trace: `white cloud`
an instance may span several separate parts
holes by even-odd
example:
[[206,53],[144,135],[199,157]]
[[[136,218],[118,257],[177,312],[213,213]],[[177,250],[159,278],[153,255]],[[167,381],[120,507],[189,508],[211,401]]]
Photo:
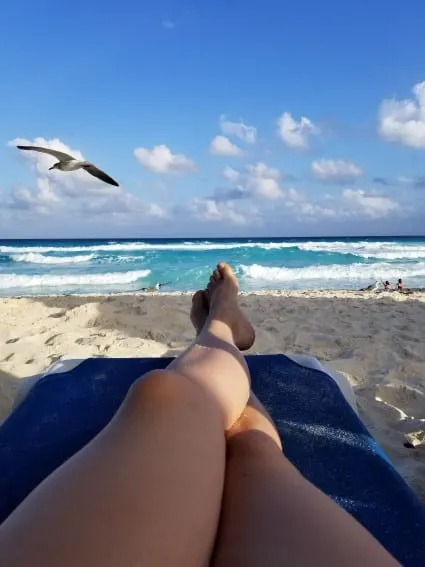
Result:
[[[37,179],[41,178],[49,181],[52,185],[51,191],[59,189],[64,192],[66,192],[71,196],[77,196],[82,193],[102,195],[121,194],[122,188],[109,185],[92,176],[82,169],[71,172],[62,172],[58,170],[48,171],[50,167],[59,160],[47,154],[31,151],[23,151],[17,150],[20,156],[31,168],[36,175]],[[80,160],[86,160],[80,150],[71,148],[59,139],[46,139],[42,137],[36,137],[33,141],[19,137],[7,143],[12,147],[19,145],[34,145],[58,150],[66,153]]]
[[[86,216],[91,214],[132,215],[141,215],[147,217],[164,217],[165,213],[158,205],[146,203],[141,199],[134,196],[122,188],[108,185],[80,170],[73,172],[48,171],[49,167],[57,161],[54,157],[41,153],[28,151],[23,151],[18,154],[35,176],[35,182],[33,187],[18,186],[13,188],[4,200],[3,209],[11,211],[18,215],[67,215]],[[23,145],[36,145],[50,148],[65,152],[79,159],[85,159],[79,150],[71,148],[58,139],[47,140],[40,137],[33,140],[18,138],[8,143],[10,146]]]
[[[98,197],[116,195],[120,195],[124,192],[122,188],[108,185],[82,170],[71,172],[63,172],[56,170],[48,171],[50,167],[58,160],[52,156],[37,152],[18,150],[20,159],[28,165],[35,176],[35,186],[31,188],[19,186],[12,189],[6,203],[6,207],[14,210],[32,212],[39,214],[50,214],[55,212],[63,206],[62,200],[67,197],[77,198],[82,197]],[[81,151],[71,148],[59,139],[46,139],[41,136],[31,140],[19,137],[7,143],[12,147],[19,145],[34,145],[58,150],[67,153],[80,160],[85,159]]]
[[135,149],[133,153],[141,165],[150,170],[156,173],[166,174],[171,173],[181,173],[194,171],[195,165],[193,161],[183,154],[173,154],[169,148],[165,145],[158,145],[151,149],[143,148],[143,147]]
[[220,126],[222,133],[231,136],[235,136],[239,138],[245,142],[249,144],[255,144],[257,140],[257,131],[256,127],[247,125],[241,121],[239,122],[234,122],[227,120],[223,114],[220,118]]
[[32,191],[25,187],[17,187],[13,188],[6,203],[7,208],[23,211],[33,211],[39,214],[47,215],[54,212],[60,200],[54,193],[48,179],[37,179],[37,185],[36,189]]
[[279,118],[277,122],[279,136],[288,147],[296,149],[307,149],[309,146],[309,136],[316,135],[319,133],[319,129],[314,125],[310,119],[303,117],[297,122],[289,112],[284,112]]
[[228,137],[219,135],[213,138],[210,145],[210,152],[215,155],[230,156],[239,156],[243,155],[243,150],[236,145],[232,143]]
[[223,177],[230,182],[231,187],[220,187],[215,190],[214,194],[211,198],[219,202],[223,202],[237,200],[256,199],[263,202],[279,199],[284,199],[286,204],[294,202],[300,202],[306,199],[304,194],[292,187],[287,189],[281,186],[282,173],[276,168],[270,167],[262,161],[257,163],[248,165],[244,171],[238,171],[230,167],[226,167],[223,172]]
[[268,167],[264,162],[258,162],[257,164],[248,166],[248,173],[246,179],[246,189],[256,196],[263,197],[270,199],[275,199],[283,197],[284,193],[279,184],[280,174],[279,170]]
[[221,201],[240,199],[254,198],[271,200],[280,199],[285,197],[290,200],[294,197],[299,200],[301,193],[292,188],[288,190],[281,188],[281,172],[276,168],[270,167],[262,161],[249,165],[241,172],[227,166],[223,172],[223,177],[231,183],[231,188],[216,190],[215,196]]
[[223,177],[228,180],[232,182],[237,182],[240,177],[240,173],[236,170],[228,166],[226,166],[223,171]]
[[401,204],[394,200],[384,195],[374,192],[367,192],[362,189],[344,189],[341,193],[334,195],[326,194],[318,201],[310,201],[302,194],[298,202],[296,199],[285,203],[291,210],[299,222],[308,221],[312,221],[316,222],[323,220],[346,221],[347,219],[370,220],[375,220],[400,215],[404,210]]
[[402,100],[390,99],[385,100],[381,103],[378,116],[379,122],[379,126],[378,130],[381,137],[389,141],[398,142],[404,145],[417,148],[425,148],[425,81],[414,85],[412,91],[415,98]]
[[342,194],[345,201],[356,207],[367,217],[375,219],[385,217],[393,213],[401,211],[401,205],[388,197],[380,195],[374,192],[367,193],[365,190],[359,189],[345,189]]
[[311,218],[315,220],[326,219],[334,219],[341,215],[341,213],[338,209],[327,206],[317,203],[307,201],[297,204],[296,213],[296,217],[301,221],[306,219]]
[[286,192],[286,196],[288,200],[288,202],[297,203],[303,202],[307,199],[303,192],[299,191],[294,188],[289,188]]
[[228,202],[226,203],[219,203],[212,199],[194,199],[188,206],[189,213],[197,219],[202,221],[219,222],[227,221],[236,225],[247,225],[247,218],[240,212],[236,210],[234,204]]
[[212,221],[224,221],[239,225],[245,225],[258,224],[262,222],[262,215],[270,206],[276,214],[275,206],[273,200],[286,198],[279,210],[284,210],[285,203],[291,201],[301,202],[305,198],[301,193],[292,188],[286,191],[280,187],[281,172],[277,169],[270,167],[261,161],[246,167],[241,173],[227,166],[223,172],[223,176],[231,183],[231,187],[217,188],[211,196],[203,199],[195,199],[190,203],[189,212],[199,220]]
[[163,208],[158,205],[154,203],[150,203],[148,204],[147,205],[146,214],[149,216],[160,218],[165,218],[168,216],[166,212]]
[[312,162],[311,169],[316,177],[321,181],[340,184],[349,183],[354,181],[363,174],[363,170],[357,165],[355,163],[342,160],[323,159]]
[[114,216],[121,215],[151,217],[160,219],[167,217],[166,211],[156,204],[152,203],[147,203],[140,199],[126,192],[119,196],[107,197],[86,202],[82,208],[83,214],[110,214]]

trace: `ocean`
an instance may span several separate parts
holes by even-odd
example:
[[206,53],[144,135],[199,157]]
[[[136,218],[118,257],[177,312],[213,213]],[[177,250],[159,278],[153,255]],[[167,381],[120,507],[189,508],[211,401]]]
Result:
[[162,291],[179,292],[192,291],[205,286],[212,268],[221,260],[229,262],[235,269],[241,284],[241,289],[246,291],[286,289],[354,289],[365,286],[375,280],[387,279],[393,283],[401,276],[408,287],[425,287],[425,237],[388,237],[384,238],[292,238],[211,239],[43,240],[0,240],[0,296],[30,295],[119,293],[133,292],[160,282],[167,283]]

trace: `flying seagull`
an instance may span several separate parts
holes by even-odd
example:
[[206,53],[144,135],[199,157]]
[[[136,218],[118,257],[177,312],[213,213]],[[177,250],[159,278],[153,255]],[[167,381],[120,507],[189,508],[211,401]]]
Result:
[[31,150],[51,155],[58,159],[59,161],[49,168],[49,170],[58,169],[62,171],[74,171],[79,169],[83,169],[95,177],[111,185],[120,186],[115,180],[99,169],[91,162],[78,160],[63,152],[46,148],[35,146],[30,146],[18,145],[17,148],[21,150]]

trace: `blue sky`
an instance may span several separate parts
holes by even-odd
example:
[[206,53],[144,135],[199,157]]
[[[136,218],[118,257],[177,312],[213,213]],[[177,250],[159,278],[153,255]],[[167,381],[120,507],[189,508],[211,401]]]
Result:
[[[147,2],[104,0],[101,5],[76,0],[70,5],[47,0],[6,2],[0,22],[0,103],[2,111],[0,155],[0,237],[197,236],[423,234],[425,179],[425,78],[425,4],[419,0],[362,2],[258,0],[170,1]],[[121,183],[117,192],[82,173],[47,172],[53,161],[39,154],[20,154],[13,146],[17,140],[70,150],[96,163]]]

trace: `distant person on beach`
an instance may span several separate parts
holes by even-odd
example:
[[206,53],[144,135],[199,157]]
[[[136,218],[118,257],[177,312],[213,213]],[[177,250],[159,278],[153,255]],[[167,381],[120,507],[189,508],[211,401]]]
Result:
[[389,291],[393,288],[392,287],[389,281],[388,280],[384,282],[384,289],[388,291]]
[[212,273],[207,288],[193,295],[190,317],[196,336],[191,345],[163,370],[154,370],[134,383],[114,417],[98,435],[40,484],[0,526],[0,552],[3,566],[115,566],[256,567],[283,565],[323,565],[351,567],[391,567],[399,565],[372,535],[347,512],[304,477],[286,455],[274,422],[250,388],[250,373],[242,352],[254,346],[255,331],[238,303],[239,284],[229,264],[220,263]]
[[400,279],[402,278],[398,279],[397,288],[398,291],[402,291],[404,289],[404,285],[402,279]]

